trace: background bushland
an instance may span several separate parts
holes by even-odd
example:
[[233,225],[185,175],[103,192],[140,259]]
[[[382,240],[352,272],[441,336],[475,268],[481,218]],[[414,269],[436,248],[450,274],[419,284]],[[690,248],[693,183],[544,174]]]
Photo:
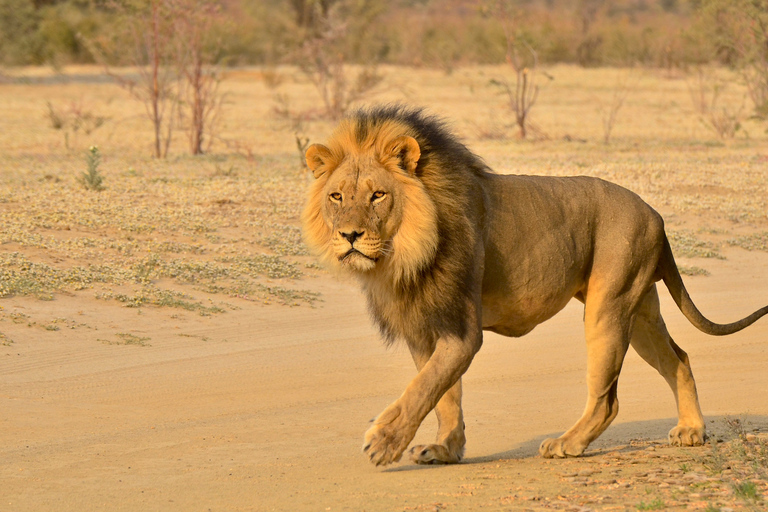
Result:
[[[317,39],[323,20],[334,14],[344,20],[343,40],[337,45],[345,62],[439,67],[449,71],[464,63],[503,63],[508,49],[503,26],[486,0],[224,0],[205,2],[217,5],[222,15],[210,26],[218,65],[259,65],[300,64],[307,39]],[[717,62],[740,67],[746,59],[756,60],[760,41],[750,40],[765,22],[768,0],[518,0],[507,3],[515,4],[521,13],[514,38],[535,49],[540,63],[566,62],[589,66],[644,65],[660,67],[685,67],[702,63]],[[128,10],[115,8],[117,3],[139,5],[149,0],[0,0],[0,65],[89,63],[98,61],[87,41],[113,35]],[[130,64],[133,55],[112,55],[113,65]]]

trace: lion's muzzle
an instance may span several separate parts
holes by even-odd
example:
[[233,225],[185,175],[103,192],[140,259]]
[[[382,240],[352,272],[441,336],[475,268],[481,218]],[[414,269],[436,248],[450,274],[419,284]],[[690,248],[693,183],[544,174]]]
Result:
[[339,235],[350,243],[353,247],[356,240],[364,235],[366,231],[357,231],[353,230],[348,232],[339,231]]

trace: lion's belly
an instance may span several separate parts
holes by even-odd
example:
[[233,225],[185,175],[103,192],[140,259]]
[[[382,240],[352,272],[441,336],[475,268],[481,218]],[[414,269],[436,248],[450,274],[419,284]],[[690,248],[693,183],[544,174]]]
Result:
[[557,294],[524,297],[484,295],[483,299],[482,326],[484,330],[488,330],[503,335],[513,337],[520,337],[532,331],[536,326],[552,317],[565,307],[574,294],[567,290],[563,290]]
[[483,316],[482,325],[484,329],[508,336],[518,337],[528,333],[537,325],[547,320],[562,310],[573,297],[584,290],[589,264],[589,246],[584,251],[584,245],[567,243],[543,244],[547,247],[532,245],[527,246],[528,254],[514,261],[504,258],[496,260],[486,258],[482,298]]

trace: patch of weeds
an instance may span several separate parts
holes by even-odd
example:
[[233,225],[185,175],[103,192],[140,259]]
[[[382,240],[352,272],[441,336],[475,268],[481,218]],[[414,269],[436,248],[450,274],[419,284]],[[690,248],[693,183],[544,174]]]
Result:
[[287,256],[304,256],[310,254],[303,243],[300,233],[287,237],[282,233],[271,233],[271,234],[259,240],[259,243],[269,248],[277,254]]
[[308,255],[309,253],[303,242],[300,229],[295,226],[271,222],[261,226],[267,230],[266,234],[259,234],[258,243],[270,249],[279,255],[288,256],[299,256]]
[[177,335],[180,337],[193,338],[199,339],[205,342],[211,341],[210,337],[199,335],[194,335],[181,333]]
[[6,335],[4,333],[0,332],[0,346],[9,346],[13,344],[14,343],[12,339],[11,339]]
[[753,488],[754,481],[763,482],[768,479],[768,440],[761,436],[745,431],[744,424],[740,419],[725,418],[726,431],[722,437],[726,441],[720,441],[714,436],[710,438],[710,449],[699,461],[710,474],[722,475],[724,470],[728,469],[726,480],[730,480],[735,493],[742,493],[746,499],[757,499],[758,486]]
[[648,503],[641,502],[635,506],[639,510],[660,510],[666,508],[666,504],[659,498],[657,498],[652,501]]
[[761,232],[734,238],[726,241],[729,245],[743,248],[751,251],[753,250],[768,251],[768,232]]
[[136,336],[132,334],[128,333],[117,333],[114,335],[120,339],[117,341],[113,341],[101,339],[98,340],[106,344],[111,345],[128,345],[141,346],[143,347],[152,346],[147,343],[145,343],[152,338]]
[[[99,148],[93,147],[87,152],[89,171],[65,181],[52,174],[31,186],[22,183],[0,184],[0,201],[11,205],[0,212],[0,244],[11,244],[10,251],[0,252],[0,296],[31,296],[51,301],[57,293],[96,288],[95,292],[110,292],[98,285],[131,286],[119,294],[103,293],[99,296],[137,307],[144,305],[168,305],[207,314],[234,306],[204,302],[154,290],[158,280],[167,278],[178,284],[191,284],[197,289],[284,304],[313,303],[317,296],[273,286],[265,279],[297,279],[314,266],[286,260],[286,256],[307,255],[296,220],[296,214],[303,201],[296,189],[301,180],[272,173],[273,168],[242,179],[226,159],[221,161],[220,174],[228,178],[211,180],[208,175],[176,177],[138,173],[132,169],[114,176],[120,183],[99,193],[84,193],[83,186],[93,189],[103,188],[104,182],[97,182],[102,170]],[[220,227],[237,228],[245,225],[257,227],[248,237],[232,238],[217,231]],[[270,201],[252,201],[256,191],[263,191]],[[269,254],[251,252],[254,242],[263,246]]]
[[194,298],[183,293],[170,290],[161,289],[153,285],[146,284],[134,295],[118,294],[110,292],[97,294],[96,298],[106,300],[116,300],[119,302],[124,303],[126,307],[139,308],[146,305],[163,306],[178,308],[199,313],[200,315],[207,316],[216,313],[221,313],[225,310],[216,306],[206,306],[199,302],[194,302]]
[[313,306],[315,302],[320,300],[320,293],[285,288],[278,286],[268,286],[243,280],[241,280],[230,285],[223,285],[210,283],[198,289],[204,292],[214,294],[224,294],[234,297],[255,302],[261,302],[265,304],[270,304],[275,300],[280,304],[284,305],[297,306],[303,303]]
[[742,482],[734,484],[733,488],[735,495],[745,501],[756,501],[760,499],[760,494],[759,494],[757,485],[751,481],[747,480]]
[[191,262],[180,260],[173,260],[169,262],[163,262],[158,269],[158,275],[161,277],[169,277],[183,283],[197,283],[209,281],[227,277],[230,273],[230,269],[224,266],[211,262]]
[[707,506],[705,510],[705,512],[721,512],[721,510],[720,508],[716,506],[711,504],[707,504]]
[[150,255],[133,265],[131,269],[134,275],[134,281],[137,283],[149,283],[156,273],[156,269],[160,264],[160,258],[154,254],[150,254]]
[[151,244],[151,250],[164,253],[172,253],[177,254],[182,253],[203,254],[205,250],[202,245],[194,244],[195,245],[171,241],[164,241],[160,242],[156,242]]
[[231,284],[207,283],[196,288],[197,289],[206,293],[213,294],[225,294],[232,297],[244,298],[246,299],[256,291],[256,287],[255,284],[247,280],[241,279]]
[[15,252],[0,254],[0,297],[19,295],[24,296],[34,296],[43,300],[53,300],[52,292],[68,289],[80,290],[88,288],[94,283],[117,283],[125,280],[125,275],[121,275],[120,270],[105,266],[74,267],[67,269],[58,269],[42,263],[35,263],[28,260],[21,254]]
[[298,268],[295,264],[286,262],[278,256],[274,256],[262,254],[260,255],[238,257],[227,257],[216,260],[222,263],[230,263],[232,269],[240,273],[254,277],[261,275],[265,275],[271,278],[291,278],[296,279],[302,277],[303,273]]
[[227,167],[220,166],[219,164],[215,164],[215,170],[210,177],[225,177],[232,178],[237,176],[237,169],[234,164],[230,165]]
[[682,463],[679,465],[679,469],[684,473],[687,473],[691,471],[691,467],[686,463]]
[[669,230],[667,236],[675,256],[691,258],[697,257],[702,258],[707,258],[726,259],[723,255],[718,252],[718,246],[714,243],[698,239],[692,232],[686,230],[680,231]]
[[697,266],[677,265],[679,273],[686,276],[708,276],[711,274],[707,270]]
[[99,168],[101,161],[101,155],[97,146],[91,146],[88,151],[86,158],[87,170],[81,176],[79,180],[80,182],[87,190],[100,191],[104,189],[103,181],[103,177],[100,173]]
[[706,454],[702,463],[705,469],[712,474],[720,474],[726,468],[728,461],[726,454],[723,452],[717,439],[713,437],[710,442],[710,450],[709,454]]
[[27,323],[28,326],[31,326],[31,323],[29,319],[29,315],[23,313],[15,312],[9,314],[7,318],[10,318],[12,322],[16,324]]
[[262,255],[231,257],[220,258],[213,262],[208,261],[202,262],[188,261],[177,259],[165,261],[153,254],[135,264],[132,268],[136,282],[147,283],[154,278],[168,277],[182,283],[212,283],[219,279],[230,278],[238,278],[244,276],[254,277],[265,276],[273,278],[300,278],[303,274],[295,264],[286,262],[278,256]]
[[731,419],[727,417],[725,421],[729,432],[733,439],[729,444],[731,456],[751,468],[755,476],[763,480],[768,479],[768,441],[753,434],[749,434],[745,431],[743,422],[737,418]]
[[208,242],[214,244],[222,244],[223,242],[223,237],[220,235],[213,233],[206,233],[204,235]]
[[706,234],[715,235],[724,235],[729,234],[729,230],[713,227],[702,227],[698,229],[697,228],[697,232]]
[[276,298],[284,305],[298,306],[302,302],[312,305],[319,300],[320,294],[315,292],[294,290],[281,287],[270,287],[259,285],[259,287],[266,291],[271,296]]

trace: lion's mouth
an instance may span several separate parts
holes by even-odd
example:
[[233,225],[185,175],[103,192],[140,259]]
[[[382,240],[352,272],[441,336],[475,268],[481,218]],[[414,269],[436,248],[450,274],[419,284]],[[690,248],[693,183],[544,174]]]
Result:
[[354,255],[358,255],[363,257],[375,263],[379,259],[367,255],[354,248],[350,248],[346,253],[339,257],[339,261],[343,261],[350,257]]

